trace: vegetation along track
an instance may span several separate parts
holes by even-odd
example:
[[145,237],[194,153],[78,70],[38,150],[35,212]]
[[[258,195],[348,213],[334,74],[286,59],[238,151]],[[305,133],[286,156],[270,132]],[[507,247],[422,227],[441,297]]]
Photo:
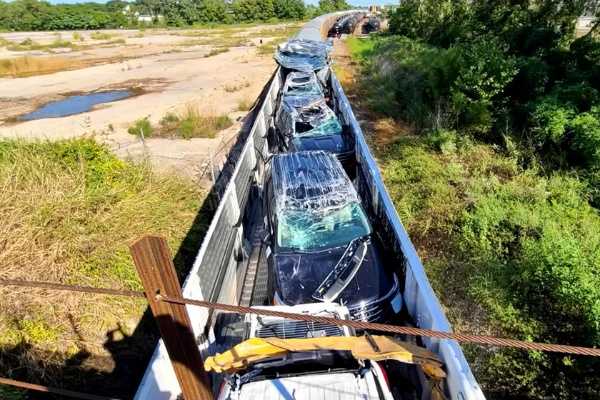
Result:
[[[453,20],[439,23],[437,2],[424,1],[425,8],[416,7],[417,2],[407,1],[391,16],[390,33],[367,39],[348,39],[346,52],[337,48],[339,76],[370,135],[369,139],[394,202],[423,260],[432,284],[457,330],[589,346],[600,346],[600,224],[598,194],[600,127],[598,73],[600,44],[593,29],[587,36],[575,38],[574,22],[583,10],[550,4],[544,9],[502,6],[501,2],[474,2],[463,7],[453,6]],[[590,399],[599,397],[598,360],[510,350],[464,347],[474,373],[489,398],[567,398]],[[493,19],[492,11],[513,16],[499,21]]]

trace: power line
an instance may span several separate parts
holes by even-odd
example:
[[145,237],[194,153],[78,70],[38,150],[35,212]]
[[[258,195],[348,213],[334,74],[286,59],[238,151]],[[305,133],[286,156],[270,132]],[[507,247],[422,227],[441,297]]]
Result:
[[28,390],[32,390],[38,392],[49,393],[72,398],[86,400],[119,400],[118,398],[108,397],[84,393],[68,390],[56,388],[35,384],[0,377],[0,384],[12,386]]
[[[509,347],[530,350],[600,357],[600,349],[596,348],[525,341],[521,340],[488,336],[457,333],[410,327],[367,322],[352,320],[344,320],[327,317],[292,313],[277,311],[266,308],[256,308],[233,305],[183,298],[176,298],[164,296],[157,294],[157,300],[175,304],[184,304],[244,314],[254,314],[264,316],[271,316],[309,322],[317,322],[340,326],[346,326],[362,330],[369,330],[408,335],[454,340],[464,343],[470,343],[503,347]],[[19,280],[0,279],[0,285],[5,285],[89,293],[98,294],[123,296],[140,298],[145,296],[143,292],[139,291],[98,288],[86,286],[69,285],[46,282],[31,282]]]

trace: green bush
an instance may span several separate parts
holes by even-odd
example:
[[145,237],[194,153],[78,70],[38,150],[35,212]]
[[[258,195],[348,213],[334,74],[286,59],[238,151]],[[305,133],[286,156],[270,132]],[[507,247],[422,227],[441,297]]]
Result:
[[[373,44],[351,47],[365,67],[360,88],[370,110],[401,120],[412,134],[377,155],[382,161],[382,173],[400,215],[421,254],[433,285],[457,329],[476,329],[526,340],[600,347],[600,237],[600,80],[600,43],[596,34],[575,38],[574,23],[583,12],[584,2],[544,2],[532,7],[532,2],[406,0],[390,15],[390,35],[368,39]],[[599,361],[595,359],[536,352],[466,346],[471,365],[488,398],[507,399],[595,399],[600,397]]]
[[147,138],[152,136],[154,129],[151,124],[148,118],[146,117],[136,121],[133,125],[128,128],[128,133],[139,137],[143,137]]
[[594,106],[590,112],[582,113],[576,116],[570,121],[570,125],[573,132],[573,147],[583,158],[584,162],[596,168],[600,168],[600,106]]
[[570,105],[559,102],[555,97],[542,98],[539,103],[535,104],[531,119],[533,124],[532,129],[533,136],[537,139],[538,145],[542,145],[546,143],[553,143],[558,144],[563,140],[568,128],[570,121],[576,112]]
[[[507,134],[536,149],[538,156],[550,169],[570,167],[595,167],[596,129],[592,107],[599,107],[600,42],[596,33],[575,39],[575,20],[584,13],[585,2],[548,3],[543,7],[528,7],[529,2],[510,4],[499,0],[470,2],[462,1],[406,0],[391,14],[389,31],[402,36],[388,37],[374,55],[373,70],[392,62],[393,72],[387,74],[388,87],[394,92],[395,107],[378,105],[386,114],[403,118],[419,129],[457,129],[478,135],[488,141],[500,143]],[[386,95],[380,103],[390,103]],[[403,50],[390,53],[390,49]]]
[[[522,170],[516,161],[498,154],[489,146],[461,141],[454,132],[440,132],[424,137],[404,139],[380,154],[384,179],[400,215],[414,242],[418,244],[433,285],[441,299],[455,316],[458,300],[465,318],[472,318],[476,309],[483,308],[486,321],[497,334],[528,340],[598,346],[600,342],[600,275],[596,272],[600,261],[600,216],[588,203],[588,187],[575,177],[563,174],[542,177],[532,170]],[[478,348],[469,352],[474,371],[490,398],[593,398],[600,388],[600,380],[592,371],[599,366],[597,360],[582,358],[566,358],[552,354]],[[454,151],[439,151],[451,142]],[[453,290],[465,291],[457,295]]]

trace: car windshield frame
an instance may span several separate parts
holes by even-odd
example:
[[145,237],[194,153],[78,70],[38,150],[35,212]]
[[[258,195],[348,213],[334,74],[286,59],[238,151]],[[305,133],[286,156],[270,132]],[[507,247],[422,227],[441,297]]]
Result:
[[284,252],[316,252],[339,247],[346,246],[355,238],[370,236],[372,232],[372,227],[365,212],[360,203],[352,201],[339,207],[331,208],[325,210],[319,209],[284,209],[279,211],[276,216],[276,235],[275,239],[278,250]]

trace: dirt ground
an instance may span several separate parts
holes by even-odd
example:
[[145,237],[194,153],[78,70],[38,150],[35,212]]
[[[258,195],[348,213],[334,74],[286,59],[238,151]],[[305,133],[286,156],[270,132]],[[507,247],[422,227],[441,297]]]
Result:
[[[261,43],[278,40],[293,31],[295,25],[279,24],[191,30],[128,30],[93,32],[24,32],[0,34],[0,40],[10,44],[0,48],[0,60],[26,56],[34,57],[59,57],[77,60],[84,67],[54,73],[16,78],[0,77],[0,137],[55,139],[92,135],[109,144],[119,156],[137,159],[146,157],[157,167],[164,170],[173,170],[199,179],[210,160],[226,149],[238,131],[246,111],[237,111],[241,102],[252,103],[273,72],[275,64],[271,54],[261,49]],[[227,114],[235,122],[233,126],[221,132],[214,138],[175,139],[151,138],[144,141],[128,133],[127,129],[137,120],[146,117],[155,125],[167,112],[177,112],[191,106],[198,109],[202,114],[215,115]],[[17,117],[51,101],[63,98],[72,93],[78,94],[114,88],[134,88],[139,95],[122,100],[97,106],[92,111],[66,117],[14,122]],[[16,45],[29,39],[41,47],[60,40],[70,43],[68,47],[31,50],[9,50],[11,44]],[[225,52],[213,54],[219,49]]]

